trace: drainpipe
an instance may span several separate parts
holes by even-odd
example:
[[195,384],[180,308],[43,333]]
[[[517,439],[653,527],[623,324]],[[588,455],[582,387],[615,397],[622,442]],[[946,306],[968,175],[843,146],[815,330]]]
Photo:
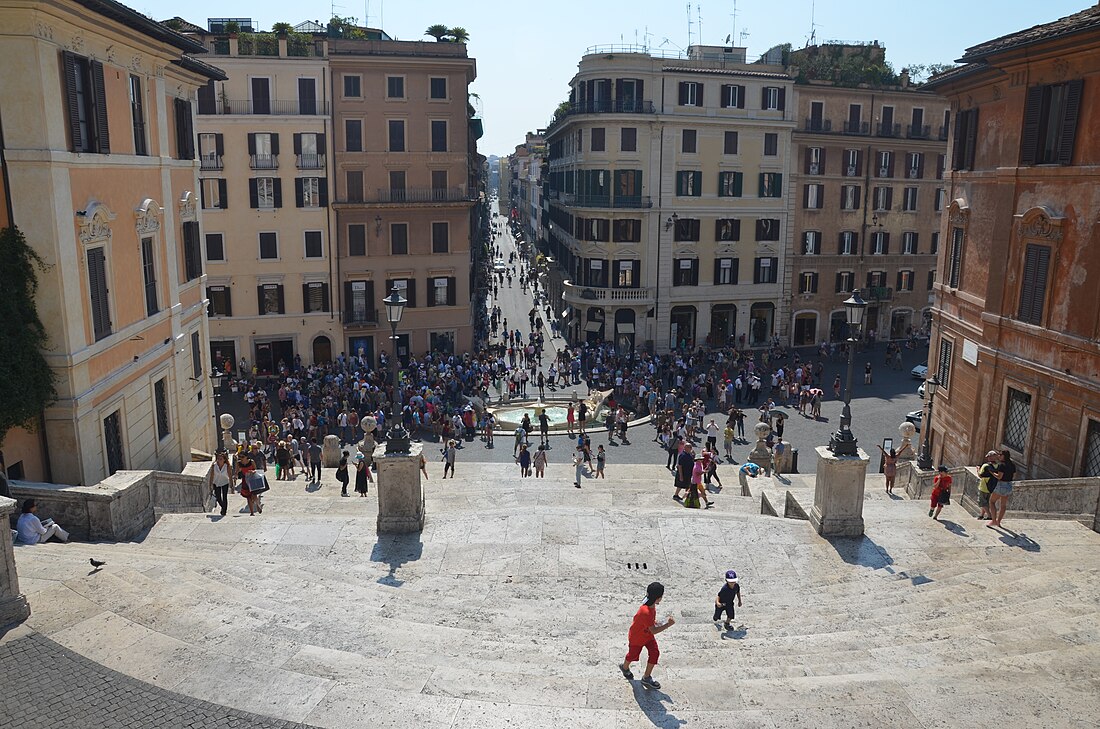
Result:
[[[329,101],[328,113],[323,120],[323,125],[326,135],[326,176],[331,182],[329,197],[329,207],[326,217],[326,243],[329,261],[330,289],[330,322],[333,322],[337,308],[342,312],[344,303],[342,299],[343,288],[339,283],[341,274],[337,248],[333,243],[333,219],[338,213],[332,206],[336,200],[337,184],[334,172],[334,161],[335,141],[334,126],[331,122],[334,114],[334,101]],[[335,359],[336,352],[343,352],[344,334],[340,321],[336,321],[335,325],[340,337],[339,346],[329,354]],[[322,97],[327,99],[327,83],[329,79],[322,74]],[[334,79],[335,73],[330,67],[330,72]],[[338,307],[331,304],[337,303]]]

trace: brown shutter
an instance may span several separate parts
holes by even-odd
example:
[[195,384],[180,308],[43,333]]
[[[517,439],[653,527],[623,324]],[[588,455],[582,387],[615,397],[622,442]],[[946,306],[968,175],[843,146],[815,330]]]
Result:
[[966,156],[965,165],[966,169],[973,170],[974,168],[976,149],[976,141],[978,129],[978,109],[970,109],[966,114],[967,118]]
[[781,111],[785,111],[785,103],[786,89],[780,86],[778,94],[778,109]]
[[271,153],[276,156],[280,154],[279,145],[279,133],[271,133]]
[[103,66],[100,61],[91,61],[90,65],[94,95],[94,106],[95,142],[94,151],[103,154],[110,154],[107,105],[105,94]]
[[407,294],[409,308],[414,308],[416,305],[416,279],[411,278],[407,279],[408,283]]
[[738,85],[738,101],[737,108],[741,109],[745,109],[745,102],[746,88],[742,85]]
[[220,202],[220,209],[228,209],[227,188],[227,179],[219,179],[218,183]]
[[284,287],[281,283],[277,286],[278,298],[278,314],[285,314],[285,308]]
[[274,208],[282,208],[282,202],[281,179],[277,177],[273,179],[273,190]]
[[302,309],[303,313],[311,313],[310,302],[310,297],[309,292],[310,284],[306,283],[302,283],[302,297],[303,305]]
[[826,154],[827,150],[824,146],[820,149],[819,160],[819,174],[826,175]]
[[810,185],[806,183],[803,187],[803,202],[802,204],[804,209],[809,208],[809,199]]
[[232,302],[231,289],[228,285],[225,288],[225,316],[232,316]]
[[247,140],[248,154],[253,157],[256,153],[256,133],[247,133]]
[[303,178],[295,178],[294,182],[295,186],[295,204],[297,208],[302,208],[304,203]]
[[862,176],[863,150],[856,150],[856,176],[858,177]]
[[1058,152],[1058,163],[1062,165],[1070,165],[1072,162],[1079,111],[1083,88],[1083,79],[1076,79],[1068,83],[1065,99],[1064,112],[1061,122],[1061,137]]
[[1035,164],[1037,158],[1039,131],[1045,86],[1033,86],[1027,90],[1026,103],[1024,115],[1024,122],[1021,137],[1020,164],[1026,166]]
[[216,149],[215,152],[219,157],[224,156],[224,135],[221,133],[215,133],[215,145]]
[[264,286],[260,283],[257,287],[257,299],[258,307],[257,311],[259,315],[263,315],[265,313],[264,306]]
[[447,306],[455,306],[457,302],[457,292],[456,277],[448,277],[447,302]]
[[327,207],[329,203],[328,197],[327,178],[320,178],[318,182],[318,202],[320,207]]
[[917,175],[918,179],[924,179],[924,165],[925,153],[918,153]]
[[767,107],[768,87],[763,87],[761,90],[761,104],[760,109],[765,110]]
[[808,147],[805,148],[804,169],[804,174],[810,174],[811,158],[812,152],[812,148]]
[[249,190],[250,207],[256,210],[259,206],[258,195],[258,182],[256,178],[249,178],[248,182]]
[[77,152],[81,151],[83,147],[83,141],[81,136],[79,119],[80,115],[79,102],[77,91],[77,76],[79,68],[75,55],[68,51],[62,51],[62,63],[68,122],[72,151]]
[[678,87],[678,105],[682,106],[686,105],[687,99],[687,82],[679,82]]
[[301,133],[293,133],[293,146],[294,154],[298,155],[302,154]]

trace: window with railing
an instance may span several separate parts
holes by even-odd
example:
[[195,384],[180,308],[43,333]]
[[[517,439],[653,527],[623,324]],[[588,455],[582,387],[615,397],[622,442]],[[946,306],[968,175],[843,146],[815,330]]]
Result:
[[1024,453],[1029,445],[1030,435],[1031,408],[1032,398],[1030,393],[1008,387],[1007,391],[1002,440],[1007,447],[1019,453]]

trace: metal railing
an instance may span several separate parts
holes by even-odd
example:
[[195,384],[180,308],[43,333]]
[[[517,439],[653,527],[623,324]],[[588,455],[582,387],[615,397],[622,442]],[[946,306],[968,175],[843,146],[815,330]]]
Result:
[[316,116],[329,114],[329,102],[325,101],[305,99],[285,101],[280,100],[218,99],[212,104],[201,104],[198,111],[199,115],[237,115]]
[[618,195],[613,197],[609,195],[591,195],[567,193],[560,193],[560,201],[567,206],[589,207],[623,209],[639,209],[652,207],[652,200],[650,196],[643,196],[639,195],[631,196]]
[[212,153],[210,154],[201,154],[199,157],[201,170],[222,170],[223,168],[222,156]]
[[901,134],[901,123],[879,123],[877,126],[877,136],[884,137],[899,137]]
[[825,119],[817,119],[809,118],[805,120],[803,131],[817,133],[828,133],[832,131],[832,127],[831,120]]
[[379,309],[352,309],[343,311],[342,317],[344,325],[357,326],[373,326],[378,324],[379,318]]
[[845,134],[864,135],[870,134],[870,123],[864,121],[856,122],[848,120],[844,122],[843,131]]
[[939,127],[938,140],[941,141],[947,141],[948,137],[948,128],[946,125],[942,125]]
[[278,169],[278,155],[270,154],[254,154],[250,156],[250,168],[258,170],[273,170]]
[[462,188],[402,188],[396,189],[382,188],[376,190],[374,195],[365,202],[390,203],[423,203],[464,202],[477,200],[477,194]]
[[572,103],[566,114],[622,113],[653,114],[655,110],[653,102],[646,100],[618,99],[608,100],[590,100]]
[[323,169],[325,166],[325,154],[297,154],[297,169]]
[[928,139],[931,134],[931,125],[908,125],[907,130],[907,136],[911,139]]

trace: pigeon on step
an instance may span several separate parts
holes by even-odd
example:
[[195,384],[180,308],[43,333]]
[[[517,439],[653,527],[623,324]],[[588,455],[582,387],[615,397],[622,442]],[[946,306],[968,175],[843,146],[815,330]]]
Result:
[[90,558],[89,561],[92,566],[97,570],[106,565],[107,563],[104,561],[99,561],[93,558]]

